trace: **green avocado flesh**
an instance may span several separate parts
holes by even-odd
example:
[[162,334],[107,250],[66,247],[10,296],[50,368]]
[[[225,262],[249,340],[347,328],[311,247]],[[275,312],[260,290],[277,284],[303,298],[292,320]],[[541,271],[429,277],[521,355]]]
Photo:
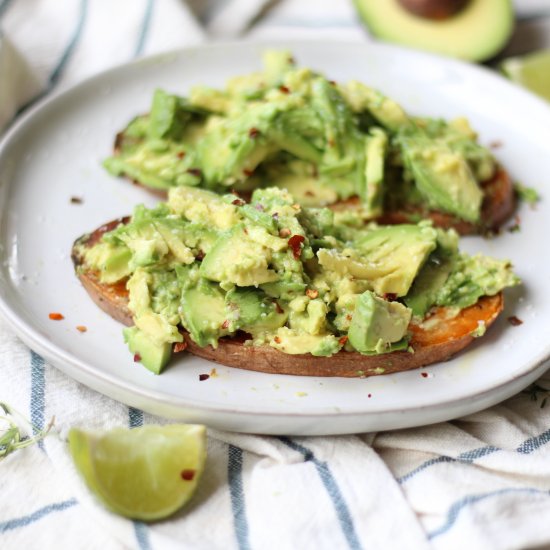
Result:
[[123,175],[150,188],[166,190],[176,187],[207,189],[221,194],[231,191],[249,193],[258,188],[277,187],[289,190],[299,205],[313,207],[327,206],[352,197],[358,197],[361,205],[359,209],[364,220],[375,220],[389,210],[402,210],[412,206],[418,211],[438,210],[479,226],[483,194],[481,184],[495,173],[495,162],[490,152],[478,144],[476,135],[463,118],[452,121],[413,117],[393,100],[359,82],[336,83],[309,69],[295,66],[288,51],[269,51],[265,54],[263,71],[230,79],[222,90],[198,86],[191,90],[188,97],[180,97],[159,89],[154,94],[149,113],[135,117],[117,137],[114,155],[103,162],[107,170],[117,176]]
[[430,19],[416,15],[409,11],[397,0],[374,1],[370,0],[353,0],[362,19],[372,33],[379,38],[400,44],[436,52],[473,61],[482,61],[490,58],[500,51],[506,43],[513,30],[514,17],[511,0],[470,0],[465,7],[446,19]]
[[76,252],[83,260],[82,271],[97,270],[102,283],[126,282],[134,325],[123,332],[131,352],[147,369],[159,374],[168,362],[174,344],[183,340],[182,329],[200,346],[217,346],[220,338],[242,334],[251,346],[269,345],[284,353],[329,356],[343,349],[370,355],[408,348],[408,326],[412,316],[421,321],[433,306],[449,306],[458,312],[485,295],[494,295],[504,288],[520,283],[509,262],[459,253],[457,233],[433,228],[430,222],[389,226],[357,223],[361,214],[348,213],[342,221],[328,208],[301,207],[287,190],[274,187],[255,190],[249,203],[230,194],[220,195],[211,191],[183,186],[170,189],[168,201],[150,209],[138,205],[130,221],[105,234],[92,248],[80,243]]

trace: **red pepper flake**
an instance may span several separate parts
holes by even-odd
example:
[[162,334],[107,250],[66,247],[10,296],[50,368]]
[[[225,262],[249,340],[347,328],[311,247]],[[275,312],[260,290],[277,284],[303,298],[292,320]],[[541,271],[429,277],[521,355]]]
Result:
[[393,293],[385,293],[383,296],[384,299],[391,302],[396,300],[397,298],[397,294]]
[[305,237],[301,235],[293,235],[288,241],[288,246],[292,249],[293,255],[295,259],[299,259],[301,255],[302,249],[301,244],[305,241]]
[[204,259],[205,255],[204,251],[203,251],[199,249],[195,257],[197,259],[195,260],[202,261]]
[[173,347],[173,352],[175,353],[179,353],[185,350],[188,346],[187,342],[183,341],[184,342],[176,342]]
[[241,199],[236,199],[232,201],[232,204],[237,206],[241,206],[245,204],[245,202]]
[[186,156],[186,152],[185,151],[182,151],[178,152],[176,156],[177,156],[177,158],[181,160],[182,159]]
[[251,176],[254,174],[254,170],[248,169],[243,169],[243,173],[246,177],[250,177]]
[[188,469],[181,471],[181,478],[186,481],[191,481],[195,478],[196,471],[191,469]]
[[210,378],[210,375],[208,374],[200,374],[199,377],[199,381],[204,381]]
[[83,333],[87,332],[87,327],[82,325],[80,325],[76,326],[76,328],[79,332]]
[[330,84],[333,86],[335,86],[337,84],[336,81],[332,80],[330,80],[329,83]]
[[372,395],[370,392],[368,395],[368,398],[371,398],[372,396]]
[[427,378],[428,377],[428,373],[426,372],[422,372],[420,373],[423,378]]
[[277,301],[274,301],[275,307],[277,313],[280,314],[284,313],[284,311],[283,309]]
[[290,93],[290,89],[287,86],[281,85],[279,88],[280,91],[285,94],[289,94]]
[[315,193],[309,190],[308,189],[305,193],[305,196],[314,197],[315,195]]
[[243,227],[243,231],[247,236],[248,234],[248,232],[246,226],[244,229]]
[[227,329],[229,326],[229,320],[225,319],[227,320],[224,320],[221,326],[222,329]]
[[342,336],[338,341],[341,346],[344,346],[348,340],[348,336],[346,335],[344,336]]
[[489,147],[492,149],[497,149],[503,146],[503,142],[500,140],[495,140],[489,143]]
[[73,196],[70,199],[71,204],[81,204],[83,203],[83,199],[81,197]]
[[141,360],[141,355],[139,353],[135,353],[133,358],[134,362],[140,362]]
[[201,177],[202,175],[202,170],[198,168],[189,168],[188,170],[187,168],[187,173],[197,177]]
[[53,312],[49,314],[49,319],[52,320],[59,321],[64,319],[64,317],[61,313],[55,312]]
[[352,320],[352,316],[351,314],[347,314],[346,317],[347,320],[350,321]]
[[523,321],[516,316],[511,316],[507,318],[507,319],[511,326],[518,326],[524,323],[523,322]]
[[306,292],[306,296],[311,299],[316,299],[319,295],[319,294],[318,290],[314,289],[307,289]]
[[260,130],[254,127],[252,129],[251,127],[248,133],[251,139],[255,139],[261,134]]
[[282,228],[279,232],[279,236],[282,238],[290,237],[291,233],[290,229],[286,228]]
[[280,337],[276,336],[274,338],[275,343],[280,344],[281,340]]

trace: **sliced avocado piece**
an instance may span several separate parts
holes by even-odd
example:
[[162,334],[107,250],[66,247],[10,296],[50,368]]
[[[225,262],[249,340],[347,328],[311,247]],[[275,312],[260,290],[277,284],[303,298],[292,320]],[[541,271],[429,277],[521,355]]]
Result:
[[388,141],[386,133],[381,128],[373,128],[370,132],[371,135],[367,138],[366,153],[366,164],[365,183],[364,187],[359,194],[362,200],[368,216],[375,217],[382,215],[383,211],[383,197],[384,169],[386,150]]
[[219,195],[213,192],[202,189],[187,187],[180,187],[169,190],[168,204],[171,211],[186,218],[191,221],[203,224],[210,227],[225,230],[230,228],[240,221],[241,217],[236,206],[226,201]]
[[393,100],[385,96],[380,92],[368,87],[362,83],[354,80],[340,87],[341,92],[354,112],[358,113],[367,112],[384,127],[389,130],[394,131],[401,127],[409,124],[409,119],[406,113],[400,105]]
[[101,283],[112,284],[130,275],[132,271],[129,264],[132,257],[130,249],[125,246],[117,246],[110,243],[102,242],[94,246],[85,250],[85,261],[86,265],[99,271],[99,275]]
[[369,352],[384,353],[390,351],[390,345],[403,339],[407,332],[407,328],[411,318],[411,310],[399,302],[390,302],[378,297],[372,292],[367,291],[358,297],[348,333],[349,342],[358,352]]
[[417,274],[429,255],[436,247],[437,231],[428,224],[422,223],[416,225],[408,224],[380,227],[369,232],[364,236],[357,239],[356,244],[366,262],[378,270],[378,276],[372,281],[373,289],[379,294],[394,294],[399,297],[407,294]]
[[211,249],[203,259],[200,269],[201,276],[213,281],[240,286],[253,286],[278,280],[279,276],[269,267],[272,254],[270,249],[250,239],[243,224],[238,224],[230,231],[222,234]]
[[438,230],[437,248],[432,252],[416,277],[411,288],[405,297],[404,302],[407,307],[411,308],[414,316],[419,317],[424,317],[430,307],[436,303],[438,295],[454,268],[458,257],[458,235],[453,231],[446,232],[442,230]]
[[286,73],[294,67],[294,60],[290,51],[284,50],[266,50],[262,57],[264,77],[269,85],[274,85],[280,82]]
[[254,335],[266,331],[273,331],[284,325],[288,316],[273,299],[269,298],[263,291],[250,288],[235,288],[227,293],[225,298],[226,306],[226,316],[233,324],[235,330],[239,329]]
[[512,4],[509,0],[471,0],[456,14],[442,20],[432,20],[413,14],[405,8],[400,0],[373,1],[369,0],[353,0],[360,15],[372,34],[382,39],[401,44],[474,61],[481,61],[491,58],[505,45],[512,32],[514,19]]
[[417,188],[431,206],[455,215],[467,221],[475,223],[479,221],[483,194],[468,163],[462,154],[454,151],[446,144],[440,140],[431,139],[420,132],[405,133],[398,139],[406,166],[413,178]]
[[168,362],[171,356],[172,347],[171,343],[156,344],[148,335],[137,327],[134,326],[123,329],[124,340],[128,345],[130,352],[134,354],[139,361],[149,370],[155,374],[160,374]]
[[151,108],[149,116],[149,126],[148,131],[149,137],[161,139],[163,138],[180,139],[184,131],[185,126],[190,120],[192,115],[187,111],[180,109],[180,102],[177,96],[169,94],[163,90],[157,89],[154,94]]
[[201,278],[197,286],[183,290],[181,300],[181,317],[183,326],[188,330],[192,338],[199,346],[203,347],[210,345],[215,348],[217,347],[218,339],[227,332],[223,326],[226,319],[226,313],[224,295],[218,285],[213,284]]
[[314,356],[330,356],[336,353],[342,348],[338,338],[331,334],[321,334],[313,335],[290,329],[287,327],[280,327],[268,344],[269,345],[287,354],[310,354]]
[[437,295],[436,300],[436,305],[465,308],[474,304],[483,296],[493,296],[505,288],[518,285],[522,281],[513,273],[511,263],[506,260],[500,260],[480,255],[470,256],[466,254],[461,254],[456,261],[451,273]]

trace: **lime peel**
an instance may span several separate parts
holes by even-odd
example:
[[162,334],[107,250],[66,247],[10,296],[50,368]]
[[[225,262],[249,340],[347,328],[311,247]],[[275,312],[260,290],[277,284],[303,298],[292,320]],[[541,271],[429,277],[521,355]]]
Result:
[[206,457],[206,430],[204,426],[196,425],[174,424],[170,425],[150,425],[132,429],[116,428],[103,432],[89,432],[74,428],[69,433],[69,448],[75,464],[91,491],[112,511],[129,518],[150,521],[165,518],[177,511],[192,498],[204,468]]

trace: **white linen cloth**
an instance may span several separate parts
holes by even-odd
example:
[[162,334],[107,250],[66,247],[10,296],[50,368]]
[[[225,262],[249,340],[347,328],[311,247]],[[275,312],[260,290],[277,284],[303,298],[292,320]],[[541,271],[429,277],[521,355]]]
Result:
[[[151,525],[129,521],[107,512],[86,489],[69,459],[65,438],[70,426],[97,429],[164,421],[106,398],[69,378],[27,348],[0,321],[0,400],[13,405],[41,429],[55,416],[55,432],[38,445],[16,452],[0,463],[0,548],[5,549],[196,549],[369,549],[373,548],[500,549],[550,547],[550,401],[548,391],[523,392],[494,408],[451,422],[420,428],[354,436],[299,438],[249,436],[209,430],[209,454],[205,474],[194,500],[173,518]],[[0,0],[0,25],[12,46],[0,45],[0,127],[40,89],[44,93],[64,87],[106,67],[143,55],[204,41],[237,36],[367,40],[350,3],[339,0],[283,0],[276,3],[258,0],[193,0],[189,5],[177,0]],[[532,0],[519,7],[550,11],[549,3]],[[550,389],[548,373],[537,384]],[[548,18],[535,21],[547,26]]]

